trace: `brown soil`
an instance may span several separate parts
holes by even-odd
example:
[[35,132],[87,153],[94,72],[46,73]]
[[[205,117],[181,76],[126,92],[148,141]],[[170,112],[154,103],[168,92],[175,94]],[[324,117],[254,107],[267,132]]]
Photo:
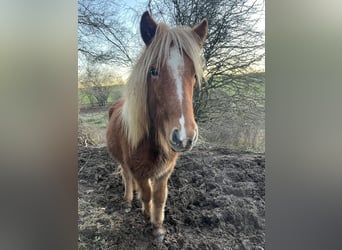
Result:
[[264,155],[247,152],[232,151],[227,149],[201,145],[181,157],[178,161],[169,183],[169,193],[165,211],[165,220],[164,224],[167,230],[163,245],[156,246],[153,240],[151,225],[145,221],[140,209],[140,203],[135,197],[131,212],[125,213],[122,205],[123,187],[121,177],[117,172],[117,163],[111,160],[105,147],[101,148],[79,147],[79,219],[78,223],[79,231],[79,249],[223,249],[263,249],[265,244],[265,162]]

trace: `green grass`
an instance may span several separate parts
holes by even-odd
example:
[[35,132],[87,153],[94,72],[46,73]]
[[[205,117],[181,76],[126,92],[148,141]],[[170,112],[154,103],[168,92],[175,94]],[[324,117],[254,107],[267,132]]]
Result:
[[90,138],[92,142],[99,146],[104,146],[106,142],[105,138],[107,123],[108,125],[108,115],[107,111],[100,111],[102,112],[83,113],[79,113],[79,131],[82,131],[82,133],[86,138]]
[[[125,87],[125,85],[112,85],[110,86],[106,86],[106,87],[110,93],[107,101],[109,103],[113,103],[119,99],[121,97]],[[87,105],[91,104],[91,101],[89,99],[89,98],[86,93],[87,89],[83,88],[79,88],[78,90],[78,94],[79,104],[83,105]]]
[[[108,124],[108,113],[106,109],[105,111],[91,112],[87,113],[81,112],[79,114],[79,127],[82,133],[86,134],[86,137],[90,138],[97,145],[105,145],[105,138],[106,128]],[[113,85],[107,87],[110,93],[107,101],[108,105],[118,100],[122,95],[123,91],[125,87],[124,85]],[[85,89],[79,89],[78,95],[79,99],[79,105],[90,105],[91,103],[87,95]]]
[[107,112],[97,112],[95,113],[80,113],[79,115],[79,119],[80,119],[82,123],[102,129],[106,128],[108,121],[108,117]]

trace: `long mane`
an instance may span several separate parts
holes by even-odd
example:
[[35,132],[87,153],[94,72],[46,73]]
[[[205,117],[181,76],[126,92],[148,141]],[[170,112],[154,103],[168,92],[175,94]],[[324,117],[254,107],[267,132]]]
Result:
[[199,38],[192,30],[190,27],[179,26],[171,29],[166,24],[158,24],[155,36],[152,42],[149,46],[145,47],[133,69],[128,81],[123,97],[125,101],[121,113],[123,126],[130,145],[132,149],[136,148],[141,140],[145,137],[149,135],[149,120],[147,102],[147,92],[148,94],[147,77],[152,65],[159,70],[161,66],[165,64],[167,59],[169,56],[171,46],[175,46],[182,53],[186,53],[188,57],[192,60],[194,67],[196,76],[199,84],[203,74],[203,63],[201,55],[201,50]]

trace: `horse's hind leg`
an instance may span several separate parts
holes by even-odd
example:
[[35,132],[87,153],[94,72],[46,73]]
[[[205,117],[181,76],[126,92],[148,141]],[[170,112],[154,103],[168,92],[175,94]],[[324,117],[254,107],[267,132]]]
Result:
[[126,168],[128,167],[121,167],[121,171],[122,177],[125,187],[124,199],[125,205],[124,203],[125,208],[125,212],[129,212],[130,211],[133,198],[133,183],[134,181],[132,175],[128,169]]
[[152,188],[149,179],[144,179],[142,180],[136,180],[136,182],[139,194],[140,199],[142,203],[142,210],[144,215],[146,219],[150,218],[151,213],[151,209],[152,201],[151,203],[152,197],[151,198],[152,192]]

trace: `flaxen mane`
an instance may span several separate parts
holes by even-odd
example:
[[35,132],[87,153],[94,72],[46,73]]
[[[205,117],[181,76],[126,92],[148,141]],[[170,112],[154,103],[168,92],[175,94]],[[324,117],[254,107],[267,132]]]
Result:
[[195,72],[199,84],[203,73],[203,64],[201,56],[201,47],[195,45],[200,43],[199,37],[193,32],[191,28],[179,26],[171,29],[166,24],[158,24],[156,34],[151,44],[145,48],[133,69],[134,74],[131,74],[127,84],[126,90],[123,96],[125,100],[121,114],[123,124],[129,143],[133,149],[136,148],[141,139],[149,133],[149,122],[147,108],[147,94],[148,90],[147,81],[147,75],[153,65],[159,71],[160,66],[165,64],[170,52],[170,47],[173,46],[177,47],[181,53],[186,53],[193,63]]

